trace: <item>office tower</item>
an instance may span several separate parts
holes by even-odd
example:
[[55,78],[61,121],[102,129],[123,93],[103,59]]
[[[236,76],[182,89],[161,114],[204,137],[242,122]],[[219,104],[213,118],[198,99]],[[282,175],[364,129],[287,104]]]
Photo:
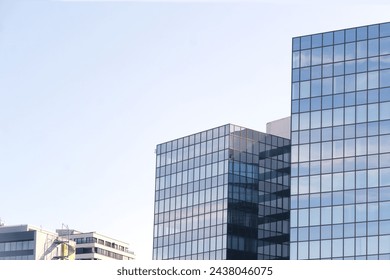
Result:
[[121,260],[131,260],[135,259],[134,253],[128,250],[128,244],[122,241],[117,240],[103,235],[95,232],[82,232],[72,229],[57,229],[56,231],[58,235],[73,241],[76,243],[76,260]]
[[157,145],[156,153],[156,178],[153,259],[288,259],[289,251],[289,209],[290,179],[289,175],[290,141],[284,138],[229,124]]
[[291,170],[291,259],[390,259],[390,22],[293,38],[292,73]]
[[57,234],[40,228],[29,225],[20,225],[16,226],[0,226],[0,260],[71,260],[75,259],[75,242],[58,236]]

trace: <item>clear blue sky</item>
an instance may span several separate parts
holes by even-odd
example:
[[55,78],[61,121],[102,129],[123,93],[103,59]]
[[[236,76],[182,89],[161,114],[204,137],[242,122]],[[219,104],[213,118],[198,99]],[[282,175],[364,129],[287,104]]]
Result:
[[128,242],[140,260],[149,260],[152,252],[155,149],[156,144],[227,123],[232,123],[264,132],[266,122],[287,116],[290,112],[290,81],[291,37],[380,22],[390,21],[388,1],[326,1],[209,1],[34,1],[0,0],[0,216],[7,225],[28,223],[52,230],[61,227],[62,223],[82,231],[96,231]]

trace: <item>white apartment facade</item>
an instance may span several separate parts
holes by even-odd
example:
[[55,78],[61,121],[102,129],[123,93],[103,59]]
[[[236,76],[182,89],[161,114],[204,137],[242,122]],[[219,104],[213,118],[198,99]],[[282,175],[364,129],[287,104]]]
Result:
[[76,260],[134,260],[135,256],[134,252],[128,250],[128,243],[94,232],[89,232],[85,233],[72,229],[57,229],[56,231],[58,235],[75,242],[76,244]]

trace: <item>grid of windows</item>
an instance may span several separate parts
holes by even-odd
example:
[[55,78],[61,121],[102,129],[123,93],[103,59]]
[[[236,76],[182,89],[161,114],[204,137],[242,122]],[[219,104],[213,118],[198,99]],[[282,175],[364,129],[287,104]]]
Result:
[[240,130],[230,134],[229,157],[229,178],[228,223],[228,259],[288,259],[289,255],[289,200],[290,190],[289,186],[290,180],[290,144],[289,140],[271,135],[249,130]]
[[159,145],[157,147],[156,190],[155,196],[154,259],[224,259],[226,255],[226,226],[228,179],[227,175],[228,167],[228,126],[223,126]]
[[111,251],[96,247],[86,247],[84,248],[76,248],[76,253],[78,256],[78,258],[83,259],[83,256],[80,255],[85,254],[90,254],[95,253],[106,256],[112,258],[120,260],[128,260],[132,259],[128,257],[121,254],[116,253]]
[[34,241],[32,240],[28,240],[26,241],[4,242],[0,242],[0,260],[25,260],[34,259]]
[[78,244],[92,243],[96,243],[107,246],[108,247],[114,248],[114,249],[126,252],[129,252],[128,248],[117,244],[114,242],[105,241],[101,239],[99,239],[95,237],[83,237],[79,238],[71,238],[71,240],[73,240]]
[[[259,180],[260,173],[259,160],[261,148],[270,147],[274,144],[285,144],[290,141],[274,136],[274,143],[265,143],[261,144],[258,140],[265,138],[264,134],[232,125],[226,125],[158,145],[157,150],[154,231],[154,244],[153,259],[257,259]],[[284,176],[275,175],[276,184],[288,184],[289,180]],[[278,160],[282,162],[286,158],[278,159],[276,154],[273,164],[278,165]],[[266,171],[271,168],[267,165],[260,169]],[[281,248],[274,252],[282,252]]]
[[293,38],[292,79],[291,188],[291,259],[390,259],[390,23],[385,23]]

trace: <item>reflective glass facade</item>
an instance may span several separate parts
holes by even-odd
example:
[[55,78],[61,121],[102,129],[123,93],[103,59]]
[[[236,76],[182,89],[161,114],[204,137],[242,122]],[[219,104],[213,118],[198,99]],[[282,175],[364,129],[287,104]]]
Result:
[[289,140],[229,124],[158,145],[157,150],[154,231],[153,259],[287,259],[289,254],[289,207],[290,179],[289,175],[290,147]]
[[292,72],[291,197],[291,259],[390,259],[390,23],[379,24],[293,38]]

